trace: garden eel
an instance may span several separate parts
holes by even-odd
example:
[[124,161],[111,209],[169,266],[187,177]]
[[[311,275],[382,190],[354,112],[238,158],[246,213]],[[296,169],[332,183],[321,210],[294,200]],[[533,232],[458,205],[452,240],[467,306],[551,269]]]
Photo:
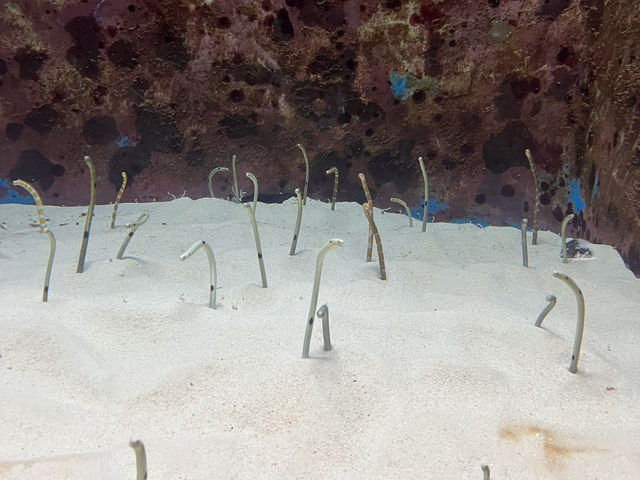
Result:
[[233,188],[233,193],[232,191],[235,201],[235,203],[240,203],[241,199],[239,198],[240,194],[240,189],[239,191],[238,185],[236,169],[236,155],[232,155],[232,166]]
[[196,242],[186,251],[180,256],[180,260],[183,261],[193,255],[201,246],[205,251],[209,260],[210,272],[210,285],[209,292],[210,290],[209,307],[215,310],[216,301],[217,279],[216,263],[214,255],[209,245],[204,240]]
[[226,167],[218,167],[211,170],[211,171],[208,176],[208,186],[211,198],[214,198],[213,188],[212,183],[214,175],[219,172],[227,172],[230,170]]
[[255,214],[258,197],[258,185],[257,178],[251,173],[247,172],[245,177],[247,177],[252,181],[254,189],[253,196],[253,202],[252,209],[255,216]]
[[577,371],[577,365],[578,363],[583,335],[585,314],[585,307],[583,294],[579,288],[571,278],[565,274],[558,272],[554,272],[553,276],[561,280],[566,283],[568,287],[572,290],[576,298],[578,311],[577,326],[573,345],[571,363],[570,361],[569,371],[575,374]]
[[521,222],[522,240],[522,247],[523,265],[524,267],[528,267],[528,257],[527,242],[526,231],[528,220],[524,217]]
[[532,245],[537,245],[538,237],[539,213],[541,202],[540,203],[541,194],[536,174],[535,167],[532,157],[530,149],[526,148],[525,152],[533,177],[536,195],[535,208],[534,210],[533,225],[532,224],[533,232]]
[[329,175],[329,174],[334,173],[334,187],[332,196],[331,211],[335,210],[335,205],[337,197],[338,187],[339,177],[339,173],[337,167],[334,166],[327,170],[326,169],[326,174]]
[[314,281],[310,306],[307,318],[305,334],[303,343],[302,358],[305,359],[309,357],[309,348],[313,326],[314,316],[315,315],[318,297],[319,286],[323,261],[329,250],[337,246],[342,246],[344,242],[340,239],[334,238],[326,242],[320,250],[317,255],[315,268]]
[[295,251],[299,234],[300,227],[302,214],[302,197],[299,188],[295,188],[295,192],[297,199],[297,217],[296,222],[293,239],[290,251],[290,256],[295,255]]
[[127,175],[125,171],[121,172],[123,180],[120,188],[117,194],[113,209],[112,215],[111,217],[110,228],[114,230],[116,216],[118,207],[119,204],[127,183]]
[[409,218],[409,223],[410,227],[413,227],[413,224],[411,212],[409,207],[406,202],[399,198],[393,197],[389,199],[391,200],[389,201],[397,203],[404,207],[406,213]]
[[366,216],[370,226],[370,230],[372,231],[376,241],[380,270],[380,275],[382,280],[386,280],[386,271],[381,241],[378,230],[375,224],[373,217],[372,211],[373,207],[369,203],[364,203],[363,207],[365,215]]
[[556,297],[552,295],[547,295],[546,300],[548,303],[543,310],[539,315],[535,323],[535,327],[541,327],[543,321],[550,312],[555,306],[557,301]]
[[89,237],[95,202],[95,173],[93,164],[89,156],[85,156],[84,161],[89,169],[91,186],[90,184],[90,202],[88,208],[81,247],[77,267],[77,273],[82,273],[84,269],[84,265]]
[[138,227],[139,227],[148,221],[149,217],[148,213],[144,212],[137,218],[135,222],[126,225],[126,227],[131,229],[123,241],[119,250],[116,256],[116,259],[122,259],[125,251],[131,239]]
[[[365,195],[368,204],[373,205],[372,199],[369,191],[365,176],[363,173],[359,173],[358,176],[361,182]],[[373,234],[371,227],[369,227],[368,235],[367,252],[366,261],[368,262],[372,261]]]
[[423,158],[420,156],[418,159],[424,182],[424,198],[423,211],[422,228],[422,232],[426,232],[426,227],[428,211],[428,177],[424,165]]
[[50,251],[45,275],[42,300],[44,302],[48,302],[48,297],[52,264],[55,256],[56,244],[55,238],[52,232],[47,228],[46,219],[43,212],[43,204],[41,198],[36,190],[27,182],[20,180],[16,180],[12,182],[12,186],[19,186],[27,190],[34,200],[36,204],[39,222],[40,232],[47,234],[50,242]]
[[564,263],[568,263],[567,257],[566,246],[566,227],[569,221],[574,218],[574,214],[568,214],[563,220],[561,226],[562,249],[563,264]]
[[332,349],[329,326],[329,311],[328,306],[325,304],[320,307],[316,313],[318,317],[322,319],[323,335],[324,351],[331,351]]
[[261,275],[262,285],[263,288],[267,288],[267,282],[266,275],[263,258],[259,236],[256,222],[255,217],[251,208],[248,204],[243,204],[248,213],[252,227],[259,263]]
[[309,164],[306,151],[304,147],[300,144],[297,144],[297,146],[301,151],[303,155],[305,163],[305,179],[303,197],[303,205],[306,205],[306,201],[309,181]]
[[136,480],[147,480],[147,466],[146,453],[144,445],[139,439],[135,441],[130,441],[129,446],[134,450],[136,458]]

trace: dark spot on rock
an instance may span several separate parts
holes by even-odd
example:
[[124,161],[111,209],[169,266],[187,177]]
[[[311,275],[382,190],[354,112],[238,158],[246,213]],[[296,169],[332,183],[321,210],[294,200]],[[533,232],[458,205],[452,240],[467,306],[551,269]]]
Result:
[[60,164],[56,164],[52,166],[51,171],[53,175],[53,176],[58,177],[63,176],[65,172],[65,167]]
[[46,53],[33,50],[30,48],[26,47],[19,50],[14,58],[19,65],[19,75],[21,79],[36,80],[38,79],[38,73],[44,62],[48,59],[48,55]]
[[187,153],[185,160],[187,166],[193,167],[202,166],[204,163],[205,157],[204,152],[200,149],[192,150]]
[[221,29],[229,29],[231,26],[231,21],[228,17],[224,16],[223,17],[219,17],[216,22],[216,26]]
[[515,193],[515,189],[512,185],[506,184],[504,185],[503,185],[500,191],[501,195],[505,197],[513,197]]
[[563,46],[558,52],[556,56],[556,61],[560,64],[566,65],[572,68],[576,65],[577,61],[575,54],[569,47]]
[[100,27],[95,20],[93,16],[89,16],[83,17],[79,16],[74,18],[66,24],[64,28],[66,32],[68,32],[76,44],[81,45],[88,49],[98,49],[102,39],[99,33],[100,31]]
[[96,78],[99,72],[100,49],[103,44],[102,38],[100,34],[100,27],[92,16],[85,17],[75,17],[65,25],[65,29],[70,35],[76,44],[66,51],[66,58],[69,63],[76,68],[81,75],[85,77]]
[[340,124],[346,124],[350,122],[351,120],[351,115],[347,112],[343,112],[339,114],[337,118],[337,123]]
[[567,94],[570,89],[574,84],[577,78],[577,74],[571,70],[565,67],[560,67],[553,71],[554,80],[553,81],[546,92],[546,95],[549,95],[560,101],[564,101]]
[[480,205],[484,204],[486,201],[486,195],[482,193],[481,194],[477,194],[474,199],[475,203],[479,204]]
[[13,142],[17,141],[20,137],[23,131],[24,126],[20,123],[8,123],[5,128],[5,134],[8,139]]
[[370,128],[365,131],[365,136],[370,137],[374,134],[374,130]]
[[328,1],[320,1],[314,0],[310,1],[300,0],[295,0],[291,6],[288,1],[286,5],[299,9],[298,18],[304,25],[311,27],[319,27],[332,32],[342,27],[346,22],[344,8],[344,2]]
[[262,0],[261,5],[263,9],[263,10],[268,11],[272,9],[272,5],[270,0]]
[[420,89],[420,90],[415,91],[412,96],[412,99],[414,103],[422,103],[425,101],[426,97],[426,93],[424,90]]
[[3,75],[8,71],[6,62],[5,60],[0,58],[0,75]]
[[635,167],[640,167],[640,147],[636,147],[636,148],[633,155],[631,160],[631,164]]
[[287,10],[283,8],[277,11],[277,15],[273,22],[271,26],[272,32],[272,39],[275,41],[288,41],[292,39],[294,35],[294,29],[289,17]]
[[191,59],[191,57],[186,47],[184,37],[178,33],[168,24],[162,24],[156,35],[156,56],[172,63],[180,71],[184,70]]
[[413,159],[411,153],[414,142],[403,140],[393,148],[385,151],[371,158],[367,164],[368,169],[377,184],[382,185],[389,182],[394,182],[401,192],[405,192],[413,178],[415,170],[415,159]]
[[107,57],[113,64],[119,67],[129,68],[131,69],[138,65],[138,56],[136,48],[133,43],[125,40],[118,40],[107,48]]
[[544,192],[548,191],[550,187],[550,184],[545,181],[541,181],[543,182],[540,182],[540,190]]
[[132,184],[136,175],[140,174],[146,168],[150,165],[151,157],[150,152],[141,147],[140,144],[133,147],[122,147],[115,151],[109,162],[108,178],[110,183],[114,186],[117,192],[122,184],[122,177],[121,172],[125,172],[128,178],[127,183]]
[[436,33],[430,38],[429,48],[422,54],[424,61],[424,73],[429,76],[434,77],[439,77],[442,73],[442,64],[438,55],[439,48],[444,45],[445,41],[440,34]]
[[26,116],[24,120],[24,124],[31,128],[41,135],[48,134],[60,118],[60,114],[49,104],[48,104],[32,109]]
[[491,137],[483,146],[483,158],[487,169],[494,173],[503,173],[512,167],[519,166],[529,166],[524,154],[524,150],[531,147],[533,140],[531,133],[523,122],[517,121],[512,121],[507,124],[501,132],[496,135]]
[[73,67],[77,69],[81,76],[91,78],[96,78],[99,73],[99,63],[100,57],[99,50],[95,49],[93,50],[87,49],[81,46],[73,46],[68,49],[66,53],[66,59]]
[[509,73],[502,82],[499,89],[499,93],[494,99],[494,104],[498,110],[499,118],[519,118],[523,101],[529,93],[538,93],[540,90],[540,82],[537,77],[523,76],[513,73]]
[[245,95],[243,91],[239,89],[235,89],[230,92],[228,97],[230,101],[234,102],[235,103],[239,103],[243,101],[245,97]]
[[451,47],[455,47],[456,45],[456,41],[454,40],[450,40],[449,42],[449,46]]
[[489,7],[494,8],[498,8],[500,5],[500,0],[488,0],[488,3]]
[[154,110],[150,108],[135,107],[136,117],[136,129],[141,138],[140,144],[145,150],[167,153],[171,152],[176,153],[182,151],[184,137],[182,133],[178,128],[173,114]]
[[91,118],[84,124],[83,131],[83,135],[86,141],[91,145],[106,145],[116,140],[119,135],[114,118],[110,116],[100,116]]
[[400,0],[386,0],[385,3],[385,8],[394,10],[399,9],[402,5],[402,1]]
[[553,208],[552,213],[554,217],[558,222],[562,222],[562,221],[564,218],[564,214],[560,206],[557,205]]
[[248,136],[258,136],[258,130],[255,116],[250,115],[246,116],[234,114],[227,114],[218,122],[221,132],[229,138],[240,138]]
[[127,8],[129,12],[135,12],[136,9],[135,5],[131,4],[127,7]]
[[12,180],[20,179],[31,183],[38,182],[41,190],[46,191],[53,183],[54,178],[53,169],[53,163],[37,150],[33,149],[29,149],[21,152],[15,165],[9,172],[9,178]]
[[465,157],[467,157],[471,155],[475,152],[475,148],[472,143],[465,143],[461,145],[459,150],[461,155]]
[[536,15],[541,16],[547,17],[553,20],[555,20],[565,9],[569,7],[571,0],[544,0],[536,12]]
[[548,205],[550,202],[551,201],[551,197],[548,192],[545,192],[540,195],[540,203],[543,205]]

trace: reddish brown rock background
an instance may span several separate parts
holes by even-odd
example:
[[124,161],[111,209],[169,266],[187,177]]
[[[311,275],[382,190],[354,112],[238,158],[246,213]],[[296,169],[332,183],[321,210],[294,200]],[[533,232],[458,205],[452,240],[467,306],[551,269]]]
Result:
[[[421,1],[283,0],[242,1],[166,0],[3,0],[0,11],[0,201],[29,201],[9,184],[17,177],[34,182],[46,203],[71,205],[88,203],[88,173],[81,157],[91,154],[97,169],[97,202],[112,203],[121,182],[121,171],[127,171],[130,180],[122,201],[170,200],[173,196],[208,196],[207,175],[214,166],[230,166],[231,154],[237,154],[242,189],[253,191],[243,172],[255,173],[265,194],[289,193],[304,180],[304,164],[296,143],[306,146],[311,164],[310,196],[328,200],[334,183],[324,170],[337,165],[341,180],[339,200],[364,201],[357,173],[366,173],[376,206],[387,206],[390,195],[398,194],[419,211],[422,190],[417,157],[424,156],[430,180],[430,209],[438,221],[455,220],[497,225],[515,224],[533,212],[534,187],[523,149],[531,147],[543,192],[541,228],[558,231],[563,215],[577,212],[569,233],[592,241],[616,244],[633,271],[640,273],[640,121],[638,117],[640,88],[640,2],[592,0],[425,0]],[[217,174],[213,187],[219,196],[230,195],[229,175]]]

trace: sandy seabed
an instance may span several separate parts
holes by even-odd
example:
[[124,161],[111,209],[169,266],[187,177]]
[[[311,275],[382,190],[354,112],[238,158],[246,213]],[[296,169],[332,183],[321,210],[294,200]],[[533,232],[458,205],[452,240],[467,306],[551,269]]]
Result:
[[[559,235],[540,231],[538,246],[529,246],[529,268],[523,268],[519,229],[434,223],[423,234],[418,221],[411,229],[406,216],[374,210],[385,253],[388,280],[381,281],[374,247],[374,262],[365,262],[368,224],[358,203],[338,203],[333,213],[327,204],[309,199],[304,210],[297,254],[289,256],[297,207],[291,199],[283,204],[258,204],[256,212],[269,287],[263,289],[249,218],[243,207],[220,199],[179,199],[165,203],[120,205],[115,230],[108,229],[112,206],[96,206],[83,274],[75,273],[87,208],[44,206],[57,245],[48,303],[40,300],[50,242],[29,224],[36,222],[35,206],[0,205],[0,280],[0,479],[135,479],[135,457],[128,440],[142,439],[147,449],[149,479],[341,479],[482,479],[481,464],[489,464],[493,479],[640,479],[640,284],[611,246],[588,244],[594,257],[561,263]],[[300,359],[317,252],[329,238],[343,238],[345,246],[331,250],[324,261],[318,306],[328,304],[333,351],[323,351],[321,321],[315,323],[309,359]],[[576,299],[570,289],[551,274],[557,269],[573,278],[585,295],[586,321],[577,375],[568,372],[577,319]],[[217,263],[218,285],[216,310],[209,308],[209,266],[203,250],[181,263],[178,257],[199,239],[211,244]],[[134,235],[122,260],[114,259],[131,223],[145,210],[151,217]],[[540,328],[533,326],[551,293],[559,300]]]

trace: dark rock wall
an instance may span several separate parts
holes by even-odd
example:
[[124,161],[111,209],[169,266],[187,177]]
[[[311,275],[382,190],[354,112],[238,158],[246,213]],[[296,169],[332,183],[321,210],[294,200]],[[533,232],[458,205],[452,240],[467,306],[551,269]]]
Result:
[[[229,166],[232,153],[237,155],[242,189],[253,191],[244,171],[256,174],[262,193],[289,193],[304,182],[304,164],[296,143],[306,146],[311,164],[310,196],[328,199],[334,182],[324,171],[336,165],[340,172],[340,200],[364,201],[357,174],[365,172],[376,205],[387,206],[389,197],[397,194],[419,211],[422,189],[417,157],[424,156],[430,182],[430,211],[437,221],[456,220],[498,225],[516,224],[533,213],[534,184],[523,149],[532,149],[542,193],[541,228],[557,231],[564,214],[576,213],[570,234],[617,245],[634,271],[640,272],[640,160],[638,107],[640,78],[640,2],[589,0],[425,0],[421,1],[285,0],[238,1],[173,0],[4,0],[0,5],[0,195],[1,201],[28,201],[9,185],[17,177],[34,182],[46,203],[73,205],[88,202],[88,173],[81,157],[90,154],[96,166],[98,203],[113,202],[125,170],[130,180],[122,201],[166,200],[184,194],[194,198],[208,195],[207,175],[214,166]],[[229,174],[219,173],[213,182],[217,196],[231,193]]]

